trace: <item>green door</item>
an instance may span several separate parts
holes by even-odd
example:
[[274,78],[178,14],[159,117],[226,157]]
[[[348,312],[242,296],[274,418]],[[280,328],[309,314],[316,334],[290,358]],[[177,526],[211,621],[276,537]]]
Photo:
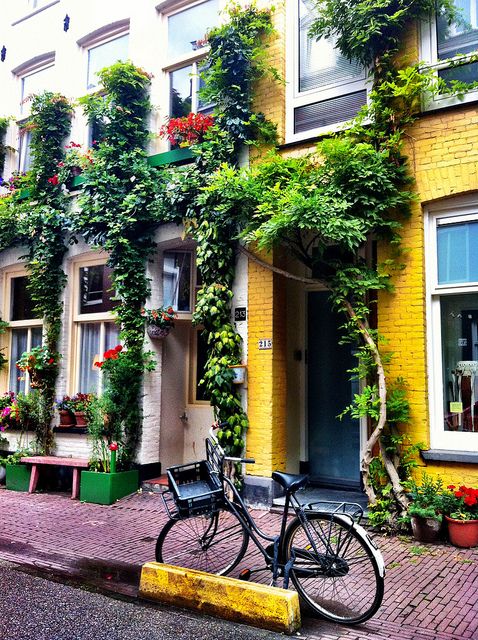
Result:
[[310,292],[308,299],[308,426],[309,460],[311,479],[320,484],[348,488],[360,488],[360,442],[359,421],[346,416],[341,421],[337,417],[351,401],[353,395],[358,389],[358,383],[350,381],[350,375],[347,371],[356,365],[356,359],[353,354],[353,344],[339,345],[341,334],[339,327],[344,318],[331,310],[328,292]]

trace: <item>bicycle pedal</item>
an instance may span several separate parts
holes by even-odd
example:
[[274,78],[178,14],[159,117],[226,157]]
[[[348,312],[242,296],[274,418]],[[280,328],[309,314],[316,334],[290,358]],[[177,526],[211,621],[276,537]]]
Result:
[[251,574],[251,570],[249,569],[243,569],[239,574],[238,579],[241,580],[246,581],[250,580]]

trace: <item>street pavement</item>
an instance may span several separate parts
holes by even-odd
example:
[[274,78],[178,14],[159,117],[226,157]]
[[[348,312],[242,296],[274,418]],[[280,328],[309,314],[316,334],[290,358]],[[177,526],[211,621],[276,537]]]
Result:
[[[31,569],[45,576],[60,576],[135,599],[142,564],[153,559],[156,538],[167,517],[158,494],[142,492],[124,499],[111,506],[92,505],[73,500],[64,494],[19,493],[0,489],[0,559]],[[364,624],[353,627],[335,625],[319,619],[305,616],[300,636],[312,640],[364,640],[368,639],[425,640],[435,639],[439,640],[478,639],[478,549],[457,549],[447,544],[433,545],[419,544],[408,538],[390,538],[374,535],[384,556],[387,570],[383,605],[373,619]],[[280,515],[257,509],[254,514],[260,526],[268,532],[277,531]],[[61,636],[54,635],[28,635],[29,640],[56,640]],[[251,638],[269,637],[256,630],[240,627],[251,631]],[[69,640],[76,640],[86,636],[70,635]],[[0,638],[10,640],[8,632],[0,634]],[[236,571],[248,565],[247,557]],[[192,634],[191,639],[204,637]]]

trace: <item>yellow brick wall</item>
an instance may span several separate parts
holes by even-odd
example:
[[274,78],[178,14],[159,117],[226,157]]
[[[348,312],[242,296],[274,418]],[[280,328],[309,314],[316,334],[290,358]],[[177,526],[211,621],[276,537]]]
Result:
[[[408,132],[406,150],[416,182],[415,188],[420,200],[414,205],[411,218],[405,225],[403,231],[403,245],[408,251],[404,258],[406,268],[394,278],[395,290],[393,294],[380,294],[379,299],[379,329],[388,339],[387,348],[395,354],[389,368],[389,380],[402,375],[409,384],[409,396],[411,404],[411,419],[408,431],[414,442],[422,442],[428,447],[430,443],[428,404],[428,382],[426,362],[426,348],[427,342],[425,305],[426,299],[424,252],[424,226],[423,205],[436,200],[459,195],[478,189],[477,161],[478,157],[478,107],[463,105],[457,108],[433,113],[422,117]],[[450,463],[428,463],[425,470],[432,475],[441,474],[446,482],[478,484],[478,470],[476,466]],[[387,251],[382,247],[382,256]]]

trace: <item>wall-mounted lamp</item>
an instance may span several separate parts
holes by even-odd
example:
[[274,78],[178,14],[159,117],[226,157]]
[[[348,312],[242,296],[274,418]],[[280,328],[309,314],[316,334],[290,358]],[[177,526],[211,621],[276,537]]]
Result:
[[3,63],[4,62],[6,57],[6,53],[7,51],[5,46],[2,46],[1,50],[0,51],[0,59]]
[[70,18],[67,13],[63,21],[63,28],[66,33],[69,29],[70,23]]

